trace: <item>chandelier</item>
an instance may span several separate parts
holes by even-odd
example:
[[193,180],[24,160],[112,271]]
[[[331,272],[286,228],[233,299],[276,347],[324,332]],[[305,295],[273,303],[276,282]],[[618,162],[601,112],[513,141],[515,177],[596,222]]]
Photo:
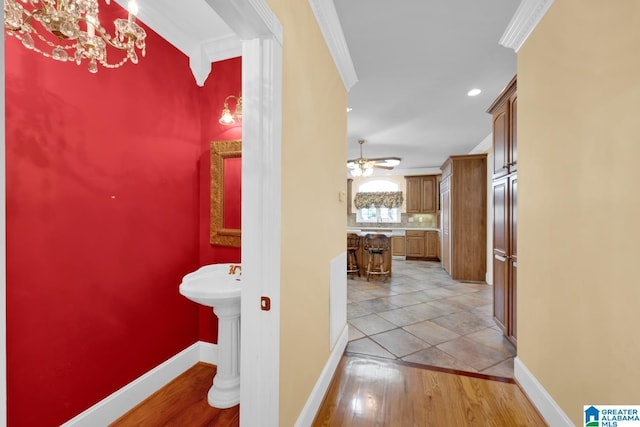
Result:
[[[218,123],[225,125],[233,125],[238,119],[238,121],[242,120],[242,97],[240,96],[229,95],[225,99],[221,116]],[[232,98],[235,102],[235,110],[232,115],[228,102]]]
[[[134,21],[138,8],[135,0],[128,0],[128,19],[118,19],[114,20],[115,36],[110,35],[100,23],[98,0],[4,0],[4,20],[6,33],[17,38],[28,49],[62,62],[73,61],[80,65],[83,60],[88,60],[88,69],[92,74],[98,71],[98,63],[107,68],[118,68],[128,61],[138,64],[137,48],[144,57],[146,50],[145,39],[147,33]],[[107,52],[108,47],[124,52],[124,57],[117,62],[108,63]],[[104,0],[109,5],[111,0]]]

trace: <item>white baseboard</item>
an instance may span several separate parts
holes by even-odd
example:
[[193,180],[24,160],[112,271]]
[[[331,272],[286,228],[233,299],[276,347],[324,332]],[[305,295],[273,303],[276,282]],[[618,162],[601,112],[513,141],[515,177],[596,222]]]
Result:
[[217,365],[218,359],[218,351],[217,344],[210,343],[202,341],[199,341],[199,361],[202,362]]
[[104,399],[65,423],[60,427],[91,427],[103,425],[108,425],[130,410],[159,389],[200,361],[213,364],[217,364],[217,345],[200,341],[195,343]]
[[574,424],[550,395],[527,368],[517,356],[514,360],[514,377],[534,405],[549,425],[555,427],[574,427]]
[[330,383],[334,373],[348,343],[348,325],[345,325],[343,330],[320,375],[296,422],[294,427],[306,427],[311,426]]

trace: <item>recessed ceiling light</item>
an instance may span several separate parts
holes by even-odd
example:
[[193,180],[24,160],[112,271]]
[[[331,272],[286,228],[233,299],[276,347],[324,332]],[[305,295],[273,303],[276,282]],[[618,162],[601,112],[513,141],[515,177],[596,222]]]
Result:
[[472,89],[466,94],[471,97],[476,96],[481,93],[481,90],[476,88]]
[[351,112],[352,110],[352,108],[351,107],[347,107],[346,110],[347,112]]

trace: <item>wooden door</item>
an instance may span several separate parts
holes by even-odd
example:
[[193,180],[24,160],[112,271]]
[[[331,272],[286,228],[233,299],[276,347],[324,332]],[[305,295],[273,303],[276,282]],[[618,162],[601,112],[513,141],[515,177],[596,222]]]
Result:
[[517,94],[514,93],[510,99],[509,124],[509,161],[509,173],[517,171]]
[[410,257],[425,258],[425,247],[424,232],[407,231],[406,240],[406,256]]
[[405,251],[405,237],[403,236],[393,236],[392,239],[392,255],[395,256],[405,256],[406,252]]
[[420,213],[421,209],[422,182],[421,177],[406,177],[406,209],[407,213]]
[[510,268],[509,273],[509,328],[507,336],[515,345],[517,341],[517,175],[513,175],[509,177],[509,264]]
[[493,261],[494,319],[507,335],[508,334],[509,318],[509,293],[508,289],[509,279],[508,246],[508,210],[509,206],[508,201],[508,178],[503,178],[493,182],[493,188],[494,220],[493,241]]
[[494,159],[493,174],[494,178],[506,175],[508,173],[509,153],[509,107],[509,103],[506,102],[493,113],[493,131],[494,153]]
[[437,200],[436,195],[436,176],[424,176],[421,181],[421,212],[428,213],[432,213],[436,211]]
[[450,233],[451,213],[451,205],[449,184],[450,178],[448,177],[441,182],[441,203],[442,237],[442,263],[444,270],[451,274],[451,237]]
[[438,242],[438,232],[434,231],[427,231],[425,234],[425,256],[428,258],[438,258],[438,248],[437,250]]

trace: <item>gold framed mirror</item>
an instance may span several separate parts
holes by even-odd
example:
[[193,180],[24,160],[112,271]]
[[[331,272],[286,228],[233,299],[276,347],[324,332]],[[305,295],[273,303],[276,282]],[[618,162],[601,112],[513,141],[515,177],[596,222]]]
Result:
[[241,247],[241,140],[234,140],[230,141],[211,141],[211,198],[210,221],[210,244],[234,247]]

